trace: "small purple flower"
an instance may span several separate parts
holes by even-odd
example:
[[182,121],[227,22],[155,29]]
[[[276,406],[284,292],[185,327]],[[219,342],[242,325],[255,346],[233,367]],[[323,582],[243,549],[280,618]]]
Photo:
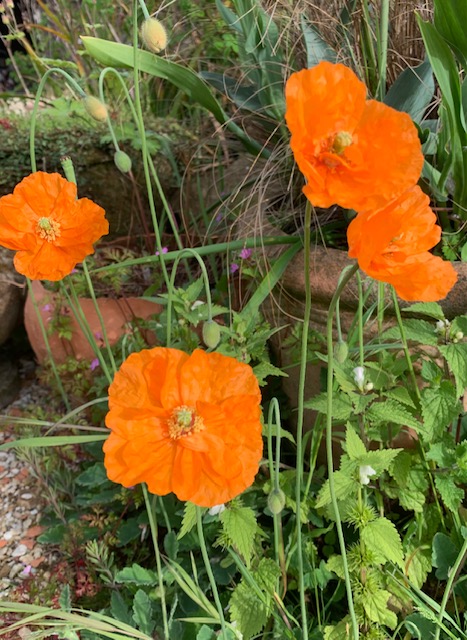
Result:
[[246,260],[250,258],[252,254],[252,249],[246,248],[244,248],[240,253],[240,257],[242,260]]
[[76,268],[73,268],[71,272],[71,274],[75,274],[79,272],[78,271]]
[[93,371],[97,368],[99,367],[99,362],[98,358],[95,358],[91,361],[90,366],[90,370]]
[[22,575],[27,576],[31,574],[32,570],[32,566],[29,564],[25,566],[21,573]]
[[230,266],[230,273],[233,274],[237,271],[239,270],[239,265],[236,263],[232,263]]
[[[168,253],[169,250],[168,247],[162,247],[161,253],[164,254]],[[156,256],[159,256],[161,252],[157,251],[155,253]]]
[[52,306],[49,302],[42,307],[43,312],[44,311],[47,312],[51,312],[52,310]]
[[95,338],[100,341],[101,340],[103,340],[103,336],[101,332],[100,331],[96,331],[94,334]]

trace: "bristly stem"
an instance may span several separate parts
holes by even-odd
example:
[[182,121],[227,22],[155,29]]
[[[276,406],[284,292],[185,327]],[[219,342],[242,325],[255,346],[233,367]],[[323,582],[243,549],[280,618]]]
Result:
[[168,621],[165,597],[165,590],[162,572],[162,565],[158,542],[158,529],[155,511],[155,502],[157,497],[153,495],[152,500],[149,497],[149,493],[146,484],[142,483],[143,492],[151,533],[155,554],[156,564],[159,584],[164,631],[165,640],[170,640]]
[[310,254],[311,248],[311,235],[312,204],[307,200],[305,212],[304,235],[304,268],[305,302],[301,345],[300,368],[298,396],[297,433],[297,463],[295,493],[296,507],[296,523],[297,551],[300,603],[302,619],[302,640],[308,640],[307,607],[305,596],[304,573],[301,522],[301,494],[303,475],[303,465],[304,461],[303,450],[304,406],[304,401],[308,347],[309,326],[311,314],[311,293],[310,270],[311,258]]
[[205,540],[202,520],[203,510],[198,506],[196,506],[197,522],[197,528],[200,547],[204,563],[208,576],[216,606],[219,615],[222,634],[222,640],[227,640],[227,630],[226,628],[224,614],[215,579],[208,554]]
[[326,448],[329,486],[332,504],[336,522],[336,526],[342,558],[343,568],[350,616],[352,624],[353,636],[353,640],[358,640],[359,636],[359,629],[354,608],[352,590],[346,552],[346,547],[334,484],[333,467],[332,434],[332,420],[333,378],[333,319],[337,301],[346,285],[358,270],[358,264],[354,264],[340,280],[329,306],[328,310],[327,333],[327,353],[328,357],[327,370],[327,404],[326,427]]

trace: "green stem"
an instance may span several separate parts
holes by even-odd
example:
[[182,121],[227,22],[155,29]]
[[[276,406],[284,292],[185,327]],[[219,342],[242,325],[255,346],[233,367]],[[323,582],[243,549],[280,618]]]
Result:
[[458,575],[458,571],[465,560],[467,555],[467,538],[466,538],[453,566],[451,567],[438,614],[436,631],[433,640],[439,640],[440,636],[442,622],[446,608],[453,586],[454,581]]
[[387,64],[388,41],[389,25],[389,0],[381,0],[380,18],[379,25],[379,31],[377,39],[378,72],[379,77],[378,82],[376,98],[383,102],[386,92]]
[[304,573],[302,540],[301,521],[301,494],[303,474],[303,464],[304,460],[303,451],[304,405],[304,401],[308,346],[308,338],[311,313],[311,291],[310,272],[311,232],[312,204],[307,200],[305,212],[304,237],[304,271],[305,293],[305,303],[301,347],[301,355],[299,381],[298,396],[297,439],[297,463],[295,492],[296,508],[296,527],[298,568],[300,604],[302,620],[302,640],[308,640],[307,606],[305,596]]
[[142,483],[143,492],[151,533],[155,554],[156,563],[159,585],[164,631],[165,640],[170,640],[165,595],[165,590],[162,569],[161,557],[158,542],[158,529],[155,511],[155,501],[157,497],[153,495],[153,501],[150,500],[148,490],[146,484]]
[[213,574],[205,540],[202,519],[203,510],[198,506],[196,506],[197,522],[197,528],[200,547],[204,563],[208,576],[216,606],[219,616],[223,640],[227,640],[227,633],[223,609],[220,600],[216,582]]
[[360,275],[357,270],[358,294],[359,292],[358,305],[357,317],[358,327],[358,337],[359,359],[359,366],[364,367],[364,350],[363,327],[363,293],[362,280]]
[[345,276],[341,278],[328,309],[327,333],[327,352],[328,356],[327,377],[327,404],[326,427],[326,448],[328,472],[329,489],[336,522],[336,526],[342,558],[347,597],[353,632],[353,640],[358,640],[359,636],[359,629],[354,608],[351,583],[346,553],[346,547],[336,495],[334,482],[333,469],[332,430],[332,409],[333,387],[333,318],[337,301],[346,285],[358,270],[358,264],[354,264],[348,271]]
[[392,291],[392,295],[395,312],[404,352],[406,360],[410,375],[412,379],[415,394],[419,403],[420,403],[421,399],[420,391],[418,387],[417,381],[412,361],[410,354],[406,337],[405,328],[404,328],[400,311],[400,307],[394,287],[391,287]]
[[[280,486],[279,478],[280,472],[281,423],[280,412],[280,408],[278,400],[274,397],[270,402],[268,414],[268,459],[271,482],[271,490],[280,491]],[[283,567],[284,555],[283,540],[281,534],[281,518],[280,514],[273,513],[274,544],[276,561],[281,568]],[[275,455],[274,457],[272,442],[272,434],[273,414],[274,414],[276,430],[276,442]],[[276,585],[276,592],[278,590]]]

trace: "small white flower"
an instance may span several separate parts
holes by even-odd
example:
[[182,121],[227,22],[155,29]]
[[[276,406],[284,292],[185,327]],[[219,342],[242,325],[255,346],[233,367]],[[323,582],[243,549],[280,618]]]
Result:
[[436,327],[435,332],[438,333],[445,333],[446,331],[450,326],[450,321],[446,319],[442,319],[444,320],[438,320],[436,323]]
[[225,509],[225,504],[221,503],[223,504],[216,505],[209,509],[208,512],[209,515],[213,516],[221,514]]
[[353,370],[354,378],[355,382],[360,390],[363,390],[365,376],[365,372],[364,367],[360,366],[353,368]]
[[369,465],[362,465],[359,469],[360,481],[362,485],[368,485],[370,481],[370,476],[376,475],[376,471]]
[[368,382],[365,386],[365,390],[368,391],[368,392],[373,390],[374,388],[374,384],[372,382]]
[[191,306],[191,311],[193,311],[200,306],[204,305],[205,304],[204,302],[200,300],[196,300]]

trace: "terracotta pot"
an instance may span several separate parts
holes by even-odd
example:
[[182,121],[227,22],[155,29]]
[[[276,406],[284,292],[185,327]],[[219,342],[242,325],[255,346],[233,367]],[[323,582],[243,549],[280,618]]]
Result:
[[[130,297],[131,298],[113,299],[102,298],[98,300],[99,309],[103,317],[108,338],[111,345],[115,344],[126,331],[125,325],[136,318],[147,319],[154,314],[160,313],[163,309],[161,305],[145,299]],[[55,362],[59,364],[64,362],[68,356],[72,356],[79,360],[91,360],[96,356],[80,328],[78,322],[69,309],[62,307],[64,313],[69,315],[72,334],[72,340],[62,339],[55,334],[48,336]],[[31,346],[39,363],[43,364],[47,356],[47,351],[36,311],[30,296],[27,297],[24,313],[24,320],[25,326]],[[43,323],[47,328],[58,296],[46,290],[39,281],[34,281],[32,285],[33,293],[40,312]],[[100,322],[91,299],[81,298],[80,303],[92,332],[96,336],[100,336],[102,331]],[[98,345],[101,340],[97,339]]]

